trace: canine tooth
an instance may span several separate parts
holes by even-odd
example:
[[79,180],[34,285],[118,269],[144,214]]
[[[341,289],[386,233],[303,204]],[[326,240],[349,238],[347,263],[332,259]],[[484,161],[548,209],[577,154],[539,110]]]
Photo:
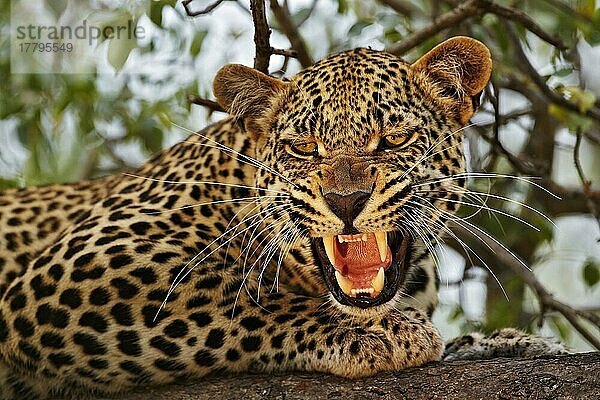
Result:
[[352,285],[351,281],[336,270],[335,272],[335,276],[338,284],[345,294],[347,294],[347,295],[351,293],[355,294],[351,291],[353,291],[356,289],[352,289]]
[[373,233],[375,234],[377,244],[379,251],[381,261],[383,262],[386,260],[387,254],[387,234],[384,232],[377,232]]
[[384,268],[380,267],[376,276],[371,283],[373,291],[381,292],[383,289],[385,281],[385,275]]
[[335,261],[334,252],[334,239],[333,235],[328,237],[324,237],[322,238],[326,253],[332,266],[334,266]]
[[361,240],[366,242],[367,240],[368,242],[368,234],[363,234],[361,238]]
[[351,295],[354,295],[354,297],[357,293],[358,292],[357,289],[351,289]]

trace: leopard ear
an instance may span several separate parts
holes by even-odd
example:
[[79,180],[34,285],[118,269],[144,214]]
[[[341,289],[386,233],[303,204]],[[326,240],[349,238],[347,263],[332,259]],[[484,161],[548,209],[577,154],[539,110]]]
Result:
[[267,123],[265,117],[269,110],[273,109],[277,100],[281,98],[280,94],[286,91],[288,84],[254,69],[238,64],[228,64],[219,70],[213,82],[213,91],[219,104],[232,115],[244,120],[246,128],[256,135],[260,134],[263,125]]
[[412,64],[413,71],[424,74],[428,78],[428,82],[433,83],[433,88],[436,95],[454,100],[452,111],[463,125],[467,123],[479,105],[479,99],[482,92],[489,81],[492,67],[492,62],[489,49],[483,43],[468,37],[458,36],[447,40],[438,45]]

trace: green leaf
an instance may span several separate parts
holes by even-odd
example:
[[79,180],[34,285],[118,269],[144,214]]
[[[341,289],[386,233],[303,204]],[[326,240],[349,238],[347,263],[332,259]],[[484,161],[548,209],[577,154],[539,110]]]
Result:
[[365,27],[369,26],[373,23],[372,22],[364,20],[359,20],[350,28],[348,32],[348,36],[356,36],[360,35],[362,31]]
[[1,177],[0,178],[0,190],[6,190],[4,189],[14,188],[18,187],[18,181],[15,179],[9,179]]
[[588,118],[578,113],[572,112],[561,107],[555,104],[550,104],[548,107],[548,113],[558,120],[564,125],[572,132],[582,131],[584,132],[588,130],[593,126],[593,122]]
[[156,25],[160,27],[162,27],[162,12],[164,5],[165,7],[165,2],[163,1],[152,1],[150,7],[150,13],[149,17],[152,22]]
[[349,7],[348,2],[347,0],[338,0],[338,8],[337,13],[340,14],[344,14],[348,11]]
[[139,129],[138,133],[139,137],[143,142],[146,149],[153,153],[159,151],[162,147],[164,131],[158,126],[154,118],[149,116],[142,119]]
[[552,323],[557,331],[560,337],[563,341],[566,341],[570,339],[571,335],[571,329],[564,319],[564,318],[556,316],[552,316],[548,317],[548,319],[550,323]]
[[167,114],[163,112],[160,112],[157,114],[160,121],[166,128],[170,128],[172,127],[172,123],[171,120]]
[[510,276],[507,280],[502,282],[505,292],[510,300],[507,300],[503,291],[494,279],[489,279],[487,299],[486,300],[486,319],[484,323],[484,331],[488,332],[508,326],[519,327],[522,323],[521,319],[523,308],[524,288],[524,284],[522,280],[515,276]]
[[207,34],[207,31],[200,31],[195,34],[195,35],[190,46],[190,52],[193,57],[197,56],[201,50],[203,41]]
[[384,36],[387,42],[390,43],[394,43],[401,40],[402,38],[402,34],[392,27],[393,28],[386,29],[385,33],[384,31]]
[[578,86],[558,86],[557,91],[562,94],[568,94],[569,100],[578,105],[580,112],[584,113],[592,107],[594,106],[596,98],[595,94]]
[[450,315],[449,316],[449,321],[455,321],[459,320],[463,315],[464,317],[464,312],[461,306],[460,305],[456,305],[454,309]]
[[[114,67],[117,72],[121,69],[127,60],[131,52],[137,45],[137,39],[132,35],[123,35],[118,38],[111,38],[108,47],[108,53],[107,55],[109,63]],[[134,27],[137,22],[138,21],[134,21]],[[124,25],[128,24],[125,20]]]
[[600,267],[594,260],[588,259],[584,264],[582,272],[583,272],[583,278],[588,287],[592,287],[596,285],[600,280]]
[[600,29],[594,29],[593,30],[589,30],[589,31],[584,33],[584,37],[589,44],[593,47],[600,45]]
[[309,7],[305,7],[307,8],[302,8],[292,15],[291,14],[291,18],[295,26],[297,26],[309,16],[311,12],[311,8]]
[[556,77],[565,77],[569,75],[573,72],[573,67],[571,66],[569,67],[562,68],[560,69],[555,71],[552,75]]
[[594,0],[577,0],[579,1],[575,2],[577,10],[583,15],[588,17],[592,17],[593,16],[596,9],[596,1]]

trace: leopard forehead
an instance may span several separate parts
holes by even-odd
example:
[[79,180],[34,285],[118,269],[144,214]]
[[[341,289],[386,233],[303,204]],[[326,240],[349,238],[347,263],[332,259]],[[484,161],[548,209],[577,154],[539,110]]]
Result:
[[436,102],[405,61],[388,53],[367,49],[356,49],[331,56],[294,76],[290,81],[290,88],[276,116],[272,131],[276,134],[275,140],[284,139],[296,140],[301,139],[316,140],[329,150],[358,150],[366,148],[373,139],[390,131],[407,131],[417,128],[427,131],[434,127],[440,129],[449,122],[444,114],[435,112]]

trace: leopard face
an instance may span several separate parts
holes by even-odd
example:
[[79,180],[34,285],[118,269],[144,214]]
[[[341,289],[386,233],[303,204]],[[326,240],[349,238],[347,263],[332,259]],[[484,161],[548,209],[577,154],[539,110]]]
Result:
[[285,82],[276,80],[238,66],[226,66],[215,79],[215,93],[220,102],[241,120],[256,142],[256,159],[265,166],[256,175],[256,185],[280,194],[284,205],[274,215],[284,222],[283,229],[294,233],[310,249],[325,285],[338,306],[346,312],[384,311],[392,307],[404,294],[414,268],[429,255],[437,239],[446,229],[445,224],[457,209],[464,178],[444,179],[465,172],[461,129],[476,109],[480,93],[488,82],[491,65],[487,49],[476,40],[445,42],[411,65],[392,55],[367,49],[359,49],[331,56]]

